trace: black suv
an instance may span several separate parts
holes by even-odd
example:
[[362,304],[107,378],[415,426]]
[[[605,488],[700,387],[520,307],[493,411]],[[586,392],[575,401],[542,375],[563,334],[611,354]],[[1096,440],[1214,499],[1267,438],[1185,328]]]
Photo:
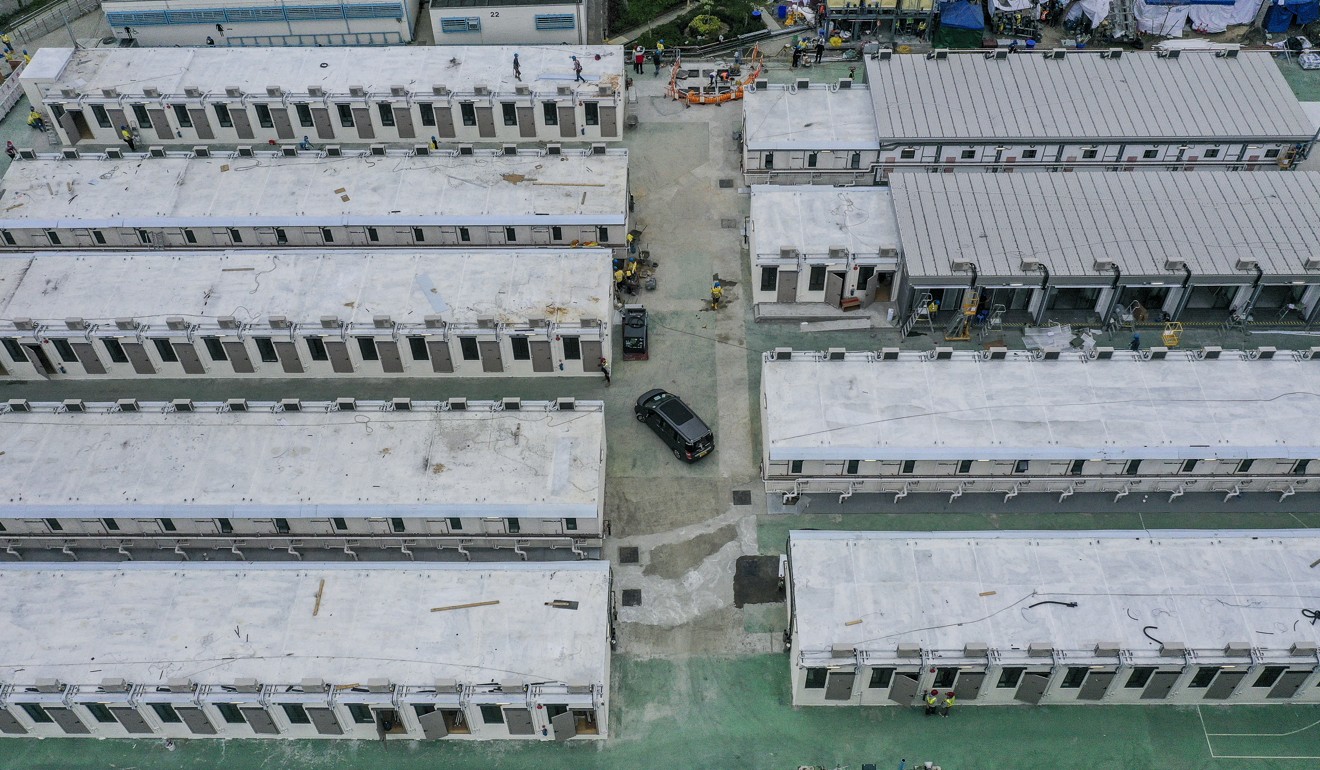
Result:
[[671,449],[676,458],[692,463],[709,454],[715,448],[712,431],[680,398],[661,389],[654,389],[645,393],[637,399],[634,411],[637,420],[648,424]]

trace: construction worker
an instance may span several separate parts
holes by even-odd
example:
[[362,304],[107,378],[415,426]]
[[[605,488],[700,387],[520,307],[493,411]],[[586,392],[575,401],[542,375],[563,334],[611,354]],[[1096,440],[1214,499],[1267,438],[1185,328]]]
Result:
[[630,231],[626,236],[626,241],[628,252],[631,254],[636,254],[636,250],[635,237]]
[[939,303],[933,299],[927,306],[928,315],[934,316],[938,312],[939,308]]
[[12,36],[8,33],[6,33],[0,36],[0,44],[3,44],[4,53],[13,53]]
[[720,281],[715,281],[711,289],[711,299],[712,309],[719,309],[723,294],[722,287]]
[[955,703],[956,697],[953,691],[947,691],[944,699],[941,705],[940,712],[940,717],[948,717],[951,710]]
[[929,716],[937,714],[938,694],[938,690],[932,690],[924,697],[925,705],[924,715]]
[[35,109],[31,109],[27,119],[27,124],[32,127],[43,132],[47,131],[44,119]]
[[120,125],[120,135],[122,140],[127,144],[130,151],[135,151],[135,141],[132,131],[125,125]]

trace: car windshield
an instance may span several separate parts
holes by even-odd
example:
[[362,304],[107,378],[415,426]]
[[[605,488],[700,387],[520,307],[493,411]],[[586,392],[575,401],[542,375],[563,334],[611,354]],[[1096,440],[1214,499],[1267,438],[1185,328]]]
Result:
[[659,411],[675,425],[683,425],[696,417],[683,403],[676,399],[672,399],[660,406]]

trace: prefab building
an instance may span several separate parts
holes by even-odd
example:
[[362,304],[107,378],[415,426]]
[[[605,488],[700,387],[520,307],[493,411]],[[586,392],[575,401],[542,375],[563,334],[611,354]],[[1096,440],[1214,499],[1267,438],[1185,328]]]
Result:
[[17,620],[0,626],[0,640],[13,662],[0,665],[0,737],[354,739],[387,741],[604,739],[608,735],[610,576],[608,562],[442,564],[248,563],[241,564],[132,562],[115,564],[5,564],[0,570],[0,614]]
[[255,249],[202,252],[91,253],[69,252],[0,256],[0,379],[273,378],[548,376],[599,376],[598,360],[610,350],[612,299],[608,249],[495,250],[383,249],[339,252]]
[[742,164],[748,184],[872,184],[875,179],[875,167],[881,152],[869,91],[865,85],[842,79],[839,84],[814,84],[802,79],[795,85],[765,85],[749,91],[743,99]]
[[584,548],[598,548],[604,528],[604,422],[601,402],[500,400],[496,402],[407,400],[370,401],[342,398],[327,403],[301,400],[146,403],[128,399],[113,403],[65,402],[42,404],[13,399],[0,407],[0,470],[14,482],[13,492],[0,507],[0,540],[19,548],[115,549],[120,547],[213,549],[217,558],[243,557],[243,550],[294,552],[334,549],[351,557],[354,548],[396,551],[406,556],[414,549],[443,550],[462,559],[469,548],[503,548],[512,558],[528,548],[563,549],[560,558],[585,557]]
[[[42,48],[22,73],[23,88],[35,109],[44,112],[64,145],[91,144],[124,146],[120,126],[136,131],[140,145],[183,146],[272,142],[297,143],[304,137],[317,144],[436,143],[445,146],[467,143],[595,142],[621,139],[624,116],[623,54],[620,46],[475,46],[453,47],[400,46],[373,48],[96,48],[92,49]],[[575,81],[572,56],[582,64],[585,82]],[[515,53],[519,56],[521,79],[515,78],[512,64]]]
[[116,39],[139,46],[204,46],[229,47],[260,46],[344,46],[399,45],[412,42],[418,10],[417,0],[323,4],[294,3],[283,0],[106,0],[102,7],[108,24]]
[[793,702],[797,706],[915,706],[933,690],[941,702],[952,692],[958,705],[1271,704],[1320,702],[1320,627],[1308,622],[1314,603],[1312,560],[1320,539],[1305,531],[1139,531],[931,532],[790,532],[786,584]]
[[1004,496],[1043,492],[1063,499],[1080,492],[1166,494],[1172,499],[1189,492],[1218,492],[1232,498],[1249,491],[1282,495],[1320,491],[1320,439],[1312,428],[1314,398],[1297,387],[1315,378],[1320,362],[1310,351],[1285,357],[1269,348],[1245,353],[1207,349],[1194,353],[1159,349],[1134,353],[1109,349],[1038,354],[1000,349],[982,352],[850,352],[802,353],[784,349],[766,353],[762,376],[763,473],[768,492],[792,502],[805,493],[846,497],[856,494],[885,493],[899,499],[911,493],[996,493]]
[[418,247],[625,246],[629,216],[627,151],[602,149],[602,153],[541,151],[449,153],[437,156],[384,150],[347,155],[240,152],[222,157],[210,156],[57,159],[44,157],[12,163],[0,185],[0,249],[53,249],[229,248],[301,246],[348,248],[391,246]]
[[533,45],[581,45],[587,41],[586,3],[581,0],[432,0],[428,6],[435,44],[443,46],[494,45],[514,46]]
[[749,256],[753,273],[755,302],[771,304],[822,303],[839,310],[891,301],[902,278],[898,236],[890,190],[880,187],[837,187],[814,185],[758,185],[751,188],[751,211],[748,227]]
[[962,175],[958,174],[902,174],[889,179],[908,284],[897,296],[904,307],[918,312],[933,299],[947,320],[971,302],[987,313],[998,306],[1016,320],[1039,323],[1049,320],[1103,324],[1111,320],[1221,322],[1233,317],[1294,323],[1313,320],[1320,309],[1320,261],[1314,249],[1320,241],[1320,224],[1287,213],[1320,207],[1320,173],[1244,174],[1221,171],[1184,174],[1153,171],[1139,174]]

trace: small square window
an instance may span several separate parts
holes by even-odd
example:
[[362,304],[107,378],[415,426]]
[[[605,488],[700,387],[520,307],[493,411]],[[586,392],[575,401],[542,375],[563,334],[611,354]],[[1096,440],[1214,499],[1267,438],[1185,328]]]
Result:
[[271,338],[265,337],[254,337],[253,339],[259,353],[261,361],[267,363],[275,363],[279,360]]
[[361,355],[364,361],[374,361],[379,360],[379,354],[375,339],[372,337],[364,336],[356,338],[358,343]]
[[468,102],[462,102],[460,105],[460,110],[462,125],[467,126],[476,126],[475,104]]
[[1204,151],[1203,156],[1206,159],[1213,159],[1219,157],[1221,150],[1218,148],[1209,148]]
[[72,363],[78,360],[72,346],[68,340],[59,338],[52,339],[54,347],[62,362],[68,363]]
[[264,128],[273,128],[274,126],[271,111],[268,105],[261,104],[254,105],[256,114],[258,118],[259,125]]
[[152,341],[162,362],[173,363],[177,363],[179,359],[176,351],[173,347],[169,340],[157,338]]
[[580,338],[575,336],[563,336],[562,339],[565,360],[581,360]]
[[215,337],[203,337],[203,343],[212,361],[224,361],[228,360],[227,354],[220,340]]
[[828,669],[824,668],[808,668],[806,671],[805,685],[806,689],[824,689],[828,676]]
[[528,338],[524,336],[512,336],[510,339],[514,360],[531,360],[530,349],[530,344]]
[[314,122],[309,105],[305,104],[295,104],[295,111],[298,117],[299,123],[301,127],[314,127]]
[[585,124],[589,126],[599,125],[599,105],[595,102],[584,102],[585,116]]
[[324,341],[318,337],[308,337],[306,340],[309,352],[310,358],[315,361],[328,361],[328,353]]
[[459,337],[461,353],[463,360],[475,361],[480,359],[479,351],[477,341],[475,337]]
[[377,104],[380,120],[383,127],[391,127],[395,126],[395,118],[392,105],[385,103]]
[[976,155],[975,149],[968,149],[961,151],[960,159],[974,159]]
[[223,104],[217,104],[213,106],[218,122],[221,127],[229,128],[233,126],[232,119],[228,106]]
[[419,103],[418,107],[420,115],[421,124],[424,126],[436,126],[436,119],[433,105],[429,103]]
[[180,127],[185,128],[191,128],[193,124],[189,113],[185,105],[172,105],[173,110]]
[[503,709],[498,705],[482,704],[479,708],[483,723],[486,724],[504,724]]
[[1038,155],[1038,150],[1033,148],[1029,148],[1022,151],[1021,156],[1024,159],[1035,159]]
[[1158,157],[1158,150],[1154,149],[1148,149],[1143,152],[1143,159],[1154,159]]
[[916,155],[916,148],[906,148],[900,151],[900,158],[906,160],[915,159]]
[[302,725],[311,724],[310,719],[303,705],[294,703],[281,703],[280,705],[290,723],[294,725]]
[[1270,149],[1265,152],[1265,157],[1270,159],[1277,158],[1280,154],[1280,149]]
[[501,104],[503,123],[506,126],[517,126],[518,123],[515,103],[505,102]]
[[373,724],[374,718],[371,709],[367,704],[357,703],[348,703],[347,708],[355,724]]
[[1095,159],[1098,154],[1097,150],[1093,149],[1084,149],[1082,153],[1082,159]]
[[557,113],[557,104],[554,102],[543,102],[543,117],[544,123],[548,126],[553,126],[558,124]]
[[336,105],[337,111],[342,127],[354,127],[354,120],[351,105],[341,103]]
[[117,363],[128,363],[129,360],[120,342],[115,339],[105,339],[103,342],[111,361]]
[[413,360],[420,361],[429,360],[429,350],[427,346],[427,338],[420,336],[408,336],[408,340],[410,352]]

